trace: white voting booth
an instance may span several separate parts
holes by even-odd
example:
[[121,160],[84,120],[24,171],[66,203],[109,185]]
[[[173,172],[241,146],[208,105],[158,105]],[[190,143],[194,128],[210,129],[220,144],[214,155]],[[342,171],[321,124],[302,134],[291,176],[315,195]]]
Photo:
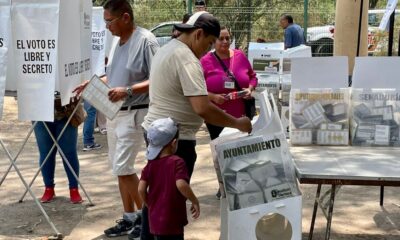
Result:
[[301,240],[301,219],[302,199],[295,176],[293,163],[289,151],[288,146],[279,117],[276,111],[276,103],[272,109],[268,99],[267,90],[262,95],[260,114],[253,122],[253,131],[251,135],[227,128],[223,132],[220,137],[211,142],[211,146],[218,177],[223,179],[222,196],[227,197],[221,199],[221,240],[240,240],[245,239],[252,240],[270,239],[291,240]]
[[352,84],[351,118],[350,122],[351,128],[351,135],[352,145],[357,146],[400,146],[400,135],[399,131],[400,121],[400,84],[399,80],[400,72],[400,57],[378,57],[374,58],[360,57],[356,58]]
[[[0,37],[2,43],[0,47],[0,54],[6,54],[7,58],[0,58],[0,103],[2,103],[3,95],[2,87],[4,82],[4,75],[6,75],[6,90],[15,92],[18,100],[18,115],[20,120],[28,120],[34,122],[17,154],[13,155],[6,147],[2,139],[0,139],[1,145],[10,161],[11,165],[0,181],[0,186],[4,181],[12,167],[15,169],[26,189],[20,201],[29,193],[54,231],[60,237],[61,235],[52,222],[30,188],[40,172],[40,168],[29,185],[21,174],[16,163],[18,157],[32,133],[37,121],[54,121],[54,106],[55,92],[59,92],[63,106],[68,104],[73,95],[72,91],[82,80],[89,79],[91,74],[91,46],[92,2],[88,0],[16,0],[10,1],[0,0]],[[45,125],[54,142],[53,149],[57,147],[61,155],[66,159],[66,163],[73,173],[90,204],[94,205],[69,163],[53,135]],[[8,52],[4,53],[4,46],[8,46]],[[7,74],[3,73],[3,69],[7,69]],[[5,32],[6,37],[2,37]]]
[[313,144],[322,145],[349,145],[349,125],[348,120],[349,104],[348,73],[347,57],[326,57],[324,58],[296,58],[292,59],[292,85],[290,99],[290,137],[292,145],[309,145]]
[[271,92],[278,103],[278,110],[281,117],[286,136],[289,136],[289,100],[291,85],[291,58],[307,57],[311,57],[312,55],[310,47],[303,45],[285,50],[284,49],[284,44],[282,43],[249,43],[249,53],[248,58],[253,68],[257,75],[258,83],[255,94],[256,106],[260,105],[259,100],[259,96],[266,88],[270,94]]
[[10,17],[11,11],[10,0],[0,0],[0,121],[2,117],[4,99],[4,95],[6,87],[7,67],[7,62],[10,45],[11,20]]

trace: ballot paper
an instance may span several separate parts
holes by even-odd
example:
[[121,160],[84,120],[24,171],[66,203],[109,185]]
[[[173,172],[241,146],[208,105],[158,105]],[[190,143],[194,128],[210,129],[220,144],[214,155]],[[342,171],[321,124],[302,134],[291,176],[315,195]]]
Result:
[[123,100],[116,102],[111,102],[109,99],[108,94],[110,87],[105,83],[96,75],[94,75],[82,93],[82,97],[87,101],[99,111],[105,115],[110,120],[114,119],[123,104]]

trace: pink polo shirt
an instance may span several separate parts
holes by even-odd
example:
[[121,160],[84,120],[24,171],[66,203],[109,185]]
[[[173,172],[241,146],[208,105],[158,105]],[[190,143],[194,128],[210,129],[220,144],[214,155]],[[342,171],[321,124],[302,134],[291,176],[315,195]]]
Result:
[[[226,89],[224,86],[224,78],[227,76],[223,68],[219,62],[213,54],[209,52],[201,59],[201,63],[203,68],[208,92],[219,94],[227,94],[234,91],[237,91],[237,89]],[[233,50],[234,52],[233,57],[226,59],[222,60],[225,64],[233,73],[237,80],[241,88],[248,88],[250,85],[256,87],[258,81],[249,61],[243,52],[239,50]],[[234,100],[227,100],[223,105],[215,104],[219,107],[224,110],[231,115],[237,118],[243,116],[245,113],[244,104],[242,99],[238,99]]]

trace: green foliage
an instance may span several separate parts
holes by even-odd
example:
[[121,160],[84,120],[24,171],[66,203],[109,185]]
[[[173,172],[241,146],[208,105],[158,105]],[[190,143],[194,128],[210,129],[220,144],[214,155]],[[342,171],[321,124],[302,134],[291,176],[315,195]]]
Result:
[[[255,41],[259,38],[265,39],[268,42],[278,42],[283,41],[283,31],[279,25],[280,16],[285,13],[292,15],[296,23],[304,27],[304,1],[308,1],[308,27],[319,26],[334,24],[335,16],[336,0],[207,0],[207,10],[214,15],[220,20],[221,24],[230,27],[236,42],[236,46],[246,50],[249,41]],[[181,21],[182,17],[187,11],[187,0],[130,0],[134,9],[135,21],[138,25],[149,29],[160,23],[170,21]],[[383,9],[386,7],[387,0],[369,0],[369,4],[370,8]],[[106,0],[93,0],[94,6],[101,6]],[[399,26],[396,20],[397,33]]]

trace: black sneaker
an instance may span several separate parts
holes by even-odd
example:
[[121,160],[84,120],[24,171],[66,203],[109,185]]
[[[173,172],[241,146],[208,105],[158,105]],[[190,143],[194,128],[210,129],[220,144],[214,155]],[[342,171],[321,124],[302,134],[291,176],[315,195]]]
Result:
[[96,150],[102,148],[102,146],[100,144],[96,143],[89,145],[84,145],[83,151],[87,151]]
[[104,232],[107,237],[115,237],[119,236],[126,235],[134,228],[133,222],[123,219],[121,219],[116,221],[117,225],[108,229],[107,228]]
[[131,240],[138,240],[140,239],[141,231],[141,227],[140,225],[136,225],[128,235],[128,239]]

